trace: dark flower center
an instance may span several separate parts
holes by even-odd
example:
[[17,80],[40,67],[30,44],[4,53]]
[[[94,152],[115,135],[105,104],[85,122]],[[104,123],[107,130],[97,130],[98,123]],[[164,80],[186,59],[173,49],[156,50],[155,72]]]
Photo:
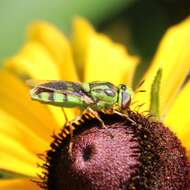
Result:
[[180,142],[173,133],[160,122],[145,117],[140,114],[128,111],[128,114],[124,116],[117,114],[107,114],[100,112],[100,116],[105,124],[105,128],[101,127],[97,119],[92,118],[87,114],[82,115],[82,118],[73,123],[74,130],[72,138],[69,134],[65,138],[65,133],[64,128],[59,134],[54,136],[54,140],[51,145],[52,149],[47,152],[46,158],[46,162],[43,166],[46,171],[43,177],[42,187],[51,190],[140,190],[187,190],[190,186],[189,180],[190,170],[185,151]]

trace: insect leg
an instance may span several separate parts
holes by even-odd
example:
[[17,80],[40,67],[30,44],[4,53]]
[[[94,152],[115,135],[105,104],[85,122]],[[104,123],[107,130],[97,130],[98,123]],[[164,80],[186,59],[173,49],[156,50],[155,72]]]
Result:
[[68,122],[68,118],[66,113],[63,107],[61,107],[65,120],[66,125]]
[[[98,113],[99,112],[94,111],[92,108],[88,107],[87,107],[86,111],[85,109],[83,113],[85,113],[85,112],[91,115],[91,117],[93,117],[97,119],[100,123],[101,124],[101,128],[104,128],[105,130],[106,127],[103,121],[100,117]],[[110,131],[107,131],[109,136],[112,138],[114,138],[114,137]]]
[[74,129],[72,125],[72,121],[69,121],[66,113],[63,107],[61,108],[65,118],[65,122],[64,129],[65,133],[70,135],[70,139],[69,148],[68,150],[71,155],[73,145],[72,141],[71,143],[73,136],[73,131]]
[[[63,125],[68,127],[64,127],[65,129],[66,134],[70,134],[71,137],[73,135],[73,131],[74,129],[72,125],[72,122],[68,120],[67,114],[66,113],[63,107],[60,109],[62,109],[65,119],[65,125]],[[68,128],[70,129],[67,129]]]
[[109,109],[108,111],[109,115],[111,112],[111,114],[115,113],[122,117],[124,117],[129,121],[133,124],[131,125],[136,125],[136,123],[133,119],[129,118],[127,114],[125,113],[120,112],[114,109]]
[[102,128],[106,128],[106,127],[103,121],[100,117],[98,113],[99,112],[94,111],[92,108],[88,107],[87,107],[86,111],[85,109],[83,113],[87,112],[87,113],[91,115],[91,117],[96,118],[100,123]]

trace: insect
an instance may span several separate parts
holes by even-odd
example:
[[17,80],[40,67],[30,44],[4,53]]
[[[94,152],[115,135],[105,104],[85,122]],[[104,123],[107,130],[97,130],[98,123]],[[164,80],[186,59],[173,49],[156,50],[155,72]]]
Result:
[[[98,115],[97,111],[115,110],[122,113],[127,109],[128,109],[130,104],[133,93],[131,89],[126,86],[128,85],[122,84],[116,86],[110,82],[98,81],[91,82],[87,83],[87,82],[82,83],[78,82],[62,81],[49,81],[43,82],[43,81],[31,88],[30,95],[34,101],[35,100],[45,103],[57,106],[70,108],[77,107],[83,110],[87,109],[95,115],[101,122],[103,126],[103,124],[101,120]],[[28,82],[31,83],[31,81]]]

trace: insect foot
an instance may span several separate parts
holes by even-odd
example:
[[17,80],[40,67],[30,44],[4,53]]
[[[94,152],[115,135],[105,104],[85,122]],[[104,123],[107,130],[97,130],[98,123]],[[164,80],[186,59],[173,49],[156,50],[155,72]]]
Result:
[[[44,175],[42,178],[41,187],[45,189],[52,190],[119,190],[187,190],[190,188],[189,178],[190,180],[190,169],[185,150],[175,135],[167,128],[161,122],[155,121],[135,112],[129,111],[126,117],[117,113],[110,114],[99,112],[97,113],[106,126],[106,128],[102,128],[98,127],[99,121],[88,112],[84,112],[77,121],[72,123],[73,131],[73,139],[62,130],[58,135],[54,136],[54,140],[51,144],[51,148],[46,155],[46,163],[44,163]],[[69,150],[69,143],[72,143],[72,149]],[[112,134],[112,137],[108,134]]]
[[95,118],[100,122],[102,128],[106,128],[106,127],[103,120],[101,118],[98,112],[95,111],[89,107],[86,109],[85,109],[83,114],[88,115],[90,115],[90,117]]

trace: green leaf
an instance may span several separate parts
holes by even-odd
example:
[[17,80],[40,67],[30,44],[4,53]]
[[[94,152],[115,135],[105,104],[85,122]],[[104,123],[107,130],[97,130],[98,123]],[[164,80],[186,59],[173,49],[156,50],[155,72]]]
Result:
[[161,68],[159,69],[158,70],[153,81],[151,88],[151,97],[150,110],[151,114],[152,114],[157,117],[159,118],[160,114],[159,111],[160,95],[160,84],[162,76],[162,70]]

